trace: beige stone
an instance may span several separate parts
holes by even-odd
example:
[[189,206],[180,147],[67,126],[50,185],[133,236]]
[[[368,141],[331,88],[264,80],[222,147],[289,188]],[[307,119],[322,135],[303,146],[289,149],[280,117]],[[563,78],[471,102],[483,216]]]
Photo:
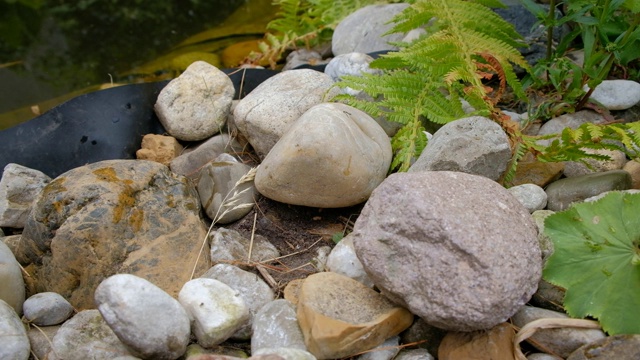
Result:
[[537,161],[532,155],[527,154],[518,164],[514,180],[513,181],[513,186],[530,183],[543,187],[558,179],[562,176],[564,169],[564,163],[543,162]]
[[284,290],[284,298],[292,303],[292,304],[297,305],[298,301],[299,293],[302,285],[305,280],[306,279],[294,279],[287,284]]
[[627,162],[623,168],[623,170],[627,171],[631,176],[632,182],[632,188],[635,189],[640,189],[640,163],[634,160],[632,160]]
[[174,137],[154,134],[148,134],[143,137],[141,147],[136,153],[137,159],[155,161],[168,166],[173,159],[180,155],[183,150],[182,146]]
[[308,351],[319,359],[341,358],[373,348],[382,343],[387,339],[398,334],[410,326],[413,320],[413,315],[407,310],[391,303],[386,297],[350,278],[336,273],[323,272],[314,274],[308,277],[301,286],[297,308],[298,322],[303,333]]
[[491,360],[496,359],[507,360],[511,360],[515,359],[513,348],[513,341],[515,336],[515,332],[512,326],[507,323],[502,323],[489,330],[483,330],[471,332],[451,332],[446,335],[442,341],[438,350],[438,359],[443,360],[456,360],[460,359],[473,360]]

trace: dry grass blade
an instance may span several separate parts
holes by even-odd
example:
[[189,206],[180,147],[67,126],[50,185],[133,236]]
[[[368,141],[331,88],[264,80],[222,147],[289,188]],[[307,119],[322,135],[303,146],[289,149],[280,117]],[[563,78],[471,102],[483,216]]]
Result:
[[515,336],[513,345],[514,347],[514,352],[517,360],[527,360],[520,348],[519,344],[533,335],[538,330],[542,329],[565,328],[570,327],[574,328],[595,329],[600,329],[601,327],[598,322],[590,320],[564,318],[543,318],[531,322],[522,327]]

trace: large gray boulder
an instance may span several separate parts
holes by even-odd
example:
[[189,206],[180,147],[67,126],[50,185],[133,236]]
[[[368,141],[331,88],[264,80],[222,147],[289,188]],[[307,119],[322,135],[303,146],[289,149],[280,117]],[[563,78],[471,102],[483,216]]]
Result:
[[392,174],[375,190],[363,209],[352,234],[357,255],[372,280],[383,293],[432,325],[448,330],[465,331],[488,329],[506,320],[528,301],[536,289],[541,275],[541,256],[538,244],[536,227],[526,209],[502,186],[484,177],[464,173],[443,171]]
[[[197,263],[196,273],[200,274],[207,270],[206,256],[198,256],[205,237],[206,229],[200,216],[200,202],[194,189],[184,177],[171,173],[167,167],[157,162],[141,160],[108,160],[73,169],[61,175],[48,184],[40,194],[28,219],[16,255],[17,261],[29,266],[35,292],[54,291],[65,297],[77,309],[94,308],[93,292],[102,280],[116,273],[134,274],[152,282],[175,297],[184,283],[189,280],[192,270]],[[208,254],[206,242],[202,254]]]

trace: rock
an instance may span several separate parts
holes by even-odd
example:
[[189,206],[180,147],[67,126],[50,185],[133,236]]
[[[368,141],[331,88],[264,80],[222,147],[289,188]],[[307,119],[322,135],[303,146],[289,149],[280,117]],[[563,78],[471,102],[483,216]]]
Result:
[[[234,230],[222,228],[218,228],[210,237],[210,242],[211,250],[210,257],[213,264],[224,262],[236,262],[239,267],[243,268],[242,263],[257,262],[262,262],[276,258],[280,256],[278,250],[264,237],[260,235],[255,235],[253,241],[253,246],[251,246],[251,240],[244,237],[238,232]],[[249,253],[251,256],[249,260]]]
[[225,346],[216,346],[206,349],[196,343],[188,345],[186,353],[181,357],[185,360],[192,360],[196,359],[207,360],[221,360],[243,358],[245,359],[249,357],[246,352],[241,349]]
[[[601,124],[607,122],[607,119],[602,115],[594,111],[588,110],[582,110],[577,112],[563,115],[549,120],[542,126],[538,132],[538,135],[559,134],[567,127],[575,129],[584,123],[588,123]],[[546,140],[547,143],[552,140]]]
[[31,351],[35,359],[44,359],[51,349],[52,347],[52,340],[57,332],[61,327],[61,325],[55,325],[57,326],[34,327],[30,327],[27,332],[27,333],[31,347]]
[[410,350],[401,350],[398,354],[393,360],[436,360],[426,349],[412,349]]
[[302,285],[305,279],[301,278],[302,279],[295,279],[288,282],[283,292],[283,297],[294,305],[297,305],[299,298],[299,292]]
[[332,250],[327,260],[327,270],[333,272],[346,276],[358,281],[368,287],[372,288],[374,285],[372,281],[365,272],[361,262],[357,257],[353,244],[353,237],[349,234],[342,239]]
[[256,193],[253,181],[252,176],[246,176],[252,168],[240,162],[228,154],[222,154],[213,161],[205,165],[200,172],[200,177],[197,184],[197,188],[201,203],[208,217],[213,220],[216,224],[226,224],[240,219],[250,212],[253,207]]
[[148,134],[143,137],[141,147],[136,153],[136,159],[155,161],[168,166],[173,159],[180,155],[183,150],[182,146],[174,137],[154,134]]
[[405,34],[399,33],[384,35],[394,26],[390,22],[394,16],[406,9],[410,5],[406,4],[387,4],[383,5],[374,5],[366,6],[357,10],[342,20],[335,28],[332,39],[332,51],[335,56],[353,52],[370,53],[378,51],[391,50],[397,50],[398,48],[388,43],[401,41]]
[[435,132],[433,136],[420,156],[408,171],[413,172],[429,170],[434,171],[455,171],[484,176],[493,180],[498,180],[506,169],[511,157],[511,151],[508,137],[499,125],[490,119],[478,116],[473,116],[448,123]]
[[[605,80],[597,86],[591,94],[590,99],[594,100],[600,103],[609,110],[624,110],[632,107],[640,102],[640,83],[630,80]],[[584,91],[588,91],[589,87],[586,84],[583,89]]]
[[584,149],[584,151],[588,153],[609,156],[610,160],[606,160],[584,159],[592,167],[589,168],[581,162],[565,162],[564,176],[568,177],[572,177],[590,174],[597,172],[603,172],[622,169],[627,161],[625,153],[619,150],[610,150],[602,149],[598,150],[594,149]]
[[233,83],[225,73],[204,61],[196,61],[189,66],[178,78],[174,79],[161,90],[154,108],[161,123],[170,135],[180,140],[187,141],[197,141],[205,139],[219,132],[224,125],[228,116],[235,91]]
[[438,350],[438,360],[456,360],[460,359],[477,360],[490,360],[494,359],[511,360],[515,359],[513,344],[515,336],[515,332],[512,326],[507,323],[502,323],[488,330],[484,330],[471,332],[450,332],[444,338]]
[[623,170],[627,171],[630,175],[632,180],[631,188],[636,189],[640,189],[640,162],[639,162],[633,160],[629,161],[624,165]]
[[563,174],[564,168],[564,163],[541,162],[534,158],[531,154],[528,154],[518,163],[515,176],[512,182],[513,186],[530,183],[535,184],[541,187],[544,187],[560,178]]
[[[540,346],[539,349],[543,351],[546,349],[564,358],[568,357],[571,353],[581,346],[606,337],[605,333],[600,330],[594,329],[566,328],[559,328],[555,329],[543,329],[537,330],[535,334],[530,337],[532,346],[536,347]],[[521,328],[528,323],[541,318],[568,318],[566,314],[530,306],[523,306],[511,319],[514,325]]]
[[365,201],[373,190],[385,177],[388,171],[392,155],[390,142],[384,130],[367,114],[350,106],[338,103],[325,103],[313,107],[303,114],[287,131],[264,159],[256,173],[255,182],[256,187],[261,194],[271,199],[289,204],[326,208],[348,207]]
[[253,273],[243,270],[236,266],[225,264],[216,264],[201,277],[215,279],[227,285],[239,294],[239,296],[248,308],[249,314],[247,321],[230,337],[235,339],[244,340],[250,339],[253,319],[258,310],[268,303],[274,300],[275,296],[273,291],[260,277]]
[[537,185],[533,184],[523,184],[521,185],[515,186],[508,189],[509,192],[518,199],[523,206],[531,213],[537,210],[541,210],[545,208],[547,203],[547,195],[543,188]]
[[338,93],[339,89],[333,87],[333,82],[328,75],[311,69],[302,69],[281,72],[263,82],[238,103],[234,111],[235,124],[240,132],[245,136],[260,158],[264,158],[267,154],[289,127],[291,123],[298,119],[303,113],[313,106],[329,100]]
[[[336,83],[344,76],[361,76],[365,73],[376,74],[380,74],[382,70],[369,68],[369,65],[374,59],[370,56],[364,53],[358,52],[352,52],[339,55],[333,58],[326,66],[324,72],[331,77]],[[361,92],[348,87],[341,90],[341,93],[345,93],[354,96]]]
[[[35,203],[24,230],[16,257],[22,264],[32,264],[36,292],[52,291],[61,294],[77,309],[94,308],[93,291],[104,278],[116,273],[127,273],[146,278],[174,296],[190,277],[195,266],[197,275],[207,270],[206,256],[198,256],[207,232],[200,216],[200,206],[196,191],[185,178],[171,173],[167,167],[158,163],[144,160],[108,160],[73,169],[59,176],[47,185]],[[208,251],[205,243],[204,255]]]
[[437,354],[439,346],[442,340],[448,332],[444,330],[428,324],[421,318],[416,317],[414,323],[405,331],[401,335],[401,343],[405,344],[412,343],[417,343],[418,347],[427,349],[430,354]]
[[0,298],[0,359],[25,360],[29,359],[30,351],[30,345],[26,330],[20,318],[12,306]]
[[317,272],[321,272],[326,271],[326,265],[329,255],[332,250],[330,246],[321,246],[315,249],[316,254],[309,262],[316,270]]
[[88,359],[103,360],[112,360],[120,356],[124,356],[131,355],[127,347],[119,339],[116,335],[106,323],[98,310],[85,310],[79,312],[60,327],[51,341],[51,350],[46,358],[48,360]]
[[554,250],[554,245],[550,238],[544,234],[544,224],[546,217],[547,217],[555,212],[548,210],[537,210],[532,213],[532,218],[536,224],[538,231],[538,240],[541,251],[541,254],[544,262],[553,252]]
[[550,283],[543,279],[541,279],[536,292],[531,299],[530,304],[542,308],[558,312],[564,312],[563,304],[565,293],[565,289]]
[[226,152],[231,153],[241,153],[244,149],[238,141],[226,134],[221,134],[212,137],[197,146],[192,150],[188,149],[181,155],[172,160],[169,166],[174,173],[188,177],[190,179],[197,181],[201,170],[205,165],[216,158],[221,154]]
[[606,191],[617,190],[625,190],[631,188],[631,176],[625,170],[611,170],[613,171],[602,172],[574,177],[561,179],[549,185],[545,190],[548,196],[547,209],[555,211],[561,211],[567,209],[572,203],[582,201],[587,198],[597,195]]
[[303,333],[308,351],[319,359],[330,359],[346,357],[376,347],[389,338],[398,334],[410,326],[413,320],[413,315],[406,310],[395,305],[382,295],[352,279],[335,273],[328,272],[314,273],[305,279],[301,287],[297,307],[298,322]]
[[573,352],[566,360],[598,360],[621,359],[640,359],[640,335],[636,334],[620,334],[607,337],[582,346]]
[[282,71],[286,71],[295,69],[304,66],[316,66],[326,64],[330,61],[328,60],[324,60],[321,54],[316,51],[303,48],[290,52],[287,56],[285,65],[282,69]]
[[399,344],[399,336],[395,336],[388,339],[381,344],[367,352],[363,354],[356,357],[357,360],[389,360],[394,359],[398,353],[400,349]]
[[2,241],[0,241],[0,285],[0,300],[2,300],[12,307],[17,314],[22,314],[23,310],[23,304],[25,300],[25,286],[20,265],[7,245]]
[[31,210],[33,202],[39,193],[51,179],[42,172],[9,162],[5,167],[0,182],[0,227],[23,228],[27,219],[28,215]]
[[307,351],[302,332],[298,324],[295,307],[289,301],[282,299],[277,299],[263,306],[254,316],[252,328],[251,347],[253,353],[264,348],[292,348]]
[[160,288],[145,279],[129,274],[118,274],[105,279],[97,288],[95,292],[95,301],[98,309],[109,326],[121,341],[128,346],[133,355],[143,358],[164,359],[176,359],[185,353],[189,341],[190,331],[190,321],[187,313],[180,303]]
[[249,320],[249,309],[238,292],[222,282],[209,278],[201,278],[188,281],[179,293],[179,302],[186,310],[192,320],[192,329],[200,345],[204,347],[211,347],[219,344],[226,340]]
[[526,360],[563,360],[563,359],[553,355],[551,355],[544,353],[531,353],[526,356]]
[[36,294],[28,298],[24,303],[24,317],[31,323],[41,326],[46,326],[57,325],[65,321],[73,314],[74,310],[70,303],[59,294],[52,292],[45,292]]
[[440,171],[391,174],[374,192],[365,205],[355,224],[353,233],[355,250],[366,271],[378,288],[393,301],[404,306],[431,325],[454,331],[469,331],[487,329],[505,321],[530,299],[536,288],[541,275],[541,256],[537,238],[537,231],[529,213],[506,189],[485,177],[456,172]]
[[252,353],[252,357],[257,356],[276,355],[286,360],[316,360],[316,357],[310,353],[304,350],[293,348],[263,348],[256,351]]
[[636,189],[629,189],[627,190],[617,190],[607,191],[594,196],[588,198],[583,201],[586,202],[594,202],[604,197],[610,193],[613,192],[617,192],[627,194],[631,194],[640,193],[640,190]]

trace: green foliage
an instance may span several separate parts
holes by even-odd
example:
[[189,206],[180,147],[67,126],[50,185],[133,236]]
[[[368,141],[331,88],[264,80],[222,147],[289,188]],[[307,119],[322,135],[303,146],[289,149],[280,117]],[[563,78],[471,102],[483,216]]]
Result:
[[580,203],[563,212],[559,212],[548,217],[545,222],[545,233],[553,241],[555,250],[548,260],[543,272],[543,276],[547,281],[567,289],[563,305],[571,317],[582,317],[593,316],[599,320],[604,330],[611,334],[640,334],[640,244],[640,194],[624,194],[620,192],[613,192],[593,203]]
[[[516,48],[522,45],[519,41],[520,37],[509,23],[485,6],[476,2],[456,0],[442,0],[430,1],[420,0],[393,19],[395,25],[390,33],[405,32],[418,27],[425,27],[428,35],[410,43],[399,43],[401,51],[389,53],[374,61],[370,66],[382,70],[382,75],[366,74],[361,77],[346,77],[337,85],[363,91],[376,101],[344,96],[337,98],[376,117],[380,116],[404,125],[391,141],[394,154],[391,170],[407,171],[412,159],[419,156],[427,142],[423,124],[424,119],[435,123],[442,124],[464,117],[461,99],[468,101],[476,110],[472,115],[494,116],[495,106],[507,84],[511,86],[516,95],[524,98],[524,93],[512,66],[519,65],[525,69],[529,67]],[[500,88],[495,94],[482,81],[497,76],[500,82]]]

